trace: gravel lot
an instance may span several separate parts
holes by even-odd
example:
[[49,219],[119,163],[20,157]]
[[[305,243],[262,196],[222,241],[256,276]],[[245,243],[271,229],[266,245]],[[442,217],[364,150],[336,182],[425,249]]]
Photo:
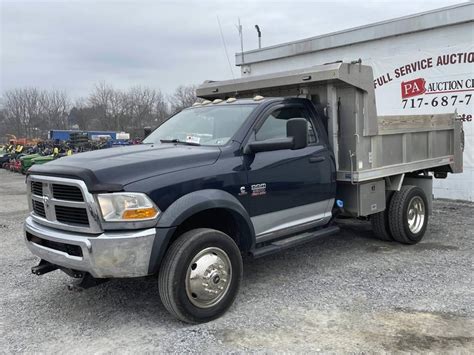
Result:
[[262,259],[245,261],[243,286],[235,304],[225,316],[208,324],[191,326],[178,322],[167,313],[159,300],[156,278],[114,280],[84,291],[68,291],[69,277],[58,271],[39,277],[32,275],[29,269],[39,261],[29,253],[22,239],[22,224],[27,212],[24,177],[0,169],[0,236],[2,244],[0,255],[2,262],[0,296],[0,351],[5,352],[139,352],[148,351],[171,352],[218,352],[277,351],[370,352],[391,351],[438,352],[474,352],[474,296],[473,290],[474,204],[436,200],[428,231],[420,245],[408,246],[374,240],[368,224],[362,223],[347,226],[340,235],[326,238]]

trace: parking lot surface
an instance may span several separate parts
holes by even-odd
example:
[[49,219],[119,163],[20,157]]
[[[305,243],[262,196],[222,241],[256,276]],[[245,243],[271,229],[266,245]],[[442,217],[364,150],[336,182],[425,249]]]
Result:
[[30,254],[23,242],[22,225],[27,212],[24,176],[0,169],[0,254],[2,266],[0,272],[0,350],[7,352],[61,352],[74,353],[97,352],[245,352],[252,351],[393,352],[474,352],[474,297],[473,288],[474,204],[462,202],[435,201],[428,231],[421,243],[411,246],[379,241],[374,238],[367,223],[349,223],[339,235],[321,239],[279,254],[256,260],[244,260],[244,279],[237,301],[221,319],[202,325],[187,325],[176,320],[167,313],[159,299],[156,277],[110,281],[85,291],[69,291],[67,286],[72,280],[62,272],[57,271],[38,277],[31,274],[30,268],[38,263],[38,259]]

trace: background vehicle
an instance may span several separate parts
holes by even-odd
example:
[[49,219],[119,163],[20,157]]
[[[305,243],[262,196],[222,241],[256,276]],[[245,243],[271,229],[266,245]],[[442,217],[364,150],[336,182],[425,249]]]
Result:
[[112,136],[97,134],[108,132],[90,131],[60,131],[51,131],[50,135],[56,138],[43,141],[35,139],[33,140],[17,139],[14,135],[9,145],[4,146],[0,153],[0,167],[16,172],[26,173],[31,166],[35,164],[44,164],[61,157],[88,151],[140,143],[129,139],[128,133],[114,132]]
[[27,181],[29,202],[32,211],[25,224],[25,239],[30,250],[43,260],[31,270],[38,276],[58,268],[76,278],[136,277],[158,273],[160,296],[166,308],[179,319],[193,323],[209,321],[219,316],[229,308],[236,296],[242,275],[242,253],[259,257],[339,232],[335,217],[371,218],[375,232],[381,239],[410,244],[418,243],[425,233],[431,208],[432,173],[439,178],[462,171],[462,125],[453,114],[442,115],[377,117],[371,68],[360,64],[334,63],[308,69],[224,82],[207,82],[198,89],[198,95],[206,100],[173,116],[145,139],[144,144],[79,154],[29,169]]
[[32,153],[34,154],[29,154],[24,156],[20,159],[21,163],[21,173],[25,174],[26,172],[33,164],[32,160],[41,156],[41,154],[39,153]]

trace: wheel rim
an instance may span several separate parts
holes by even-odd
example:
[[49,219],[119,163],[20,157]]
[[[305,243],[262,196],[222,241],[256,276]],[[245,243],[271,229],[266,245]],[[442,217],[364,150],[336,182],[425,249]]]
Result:
[[219,303],[226,294],[230,285],[232,277],[232,268],[230,260],[226,252],[219,248],[214,247],[210,247],[201,251],[193,258],[188,267],[186,279],[186,293],[191,303],[197,307],[202,308],[209,308]]
[[414,235],[421,231],[424,225],[425,217],[425,205],[423,200],[418,196],[414,196],[410,201],[408,207],[407,214],[408,226],[410,230]]

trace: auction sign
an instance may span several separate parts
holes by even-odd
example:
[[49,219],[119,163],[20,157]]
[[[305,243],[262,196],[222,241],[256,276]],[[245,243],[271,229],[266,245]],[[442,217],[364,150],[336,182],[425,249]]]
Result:
[[374,70],[374,82],[377,104],[378,115],[415,115],[419,114],[456,113],[459,120],[463,121],[463,127],[465,134],[464,173],[451,175],[445,180],[435,180],[435,196],[474,201],[474,134],[473,130],[474,100],[474,46],[472,42],[467,44],[429,50],[420,50],[415,52],[396,55],[386,58],[374,58],[368,61]]

